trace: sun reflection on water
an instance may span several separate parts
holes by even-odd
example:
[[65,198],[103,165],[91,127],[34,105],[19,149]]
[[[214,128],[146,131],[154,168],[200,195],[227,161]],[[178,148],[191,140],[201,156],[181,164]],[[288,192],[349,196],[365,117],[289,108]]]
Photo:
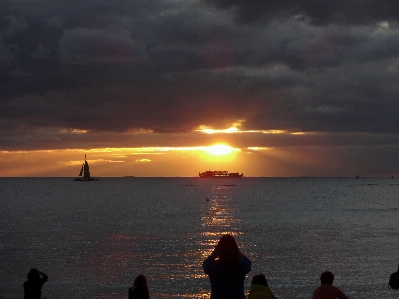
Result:
[[209,208],[204,211],[201,220],[201,224],[202,230],[201,235],[206,238],[202,240],[201,245],[202,250],[201,253],[201,258],[204,260],[210,254],[222,235],[229,234],[236,236],[243,234],[239,229],[237,229],[240,220],[234,216],[234,210],[231,206],[234,192],[234,185],[221,184],[213,187],[210,191],[211,194],[206,198],[209,203]]
[[[202,237],[199,245],[198,258],[201,264],[211,253],[222,235],[226,234],[230,234],[236,237],[243,234],[240,228],[240,220],[234,216],[235,211],[233,207],[233,199],[235,192],[235,186],[231,184],[227,184],[224,180],[218,182],[218,185],[214,185],[209,189],[209,193],[206,199],[208,205],[202,212],[200,224],[200,234]],[[203,293],[195,294],[194,298],[210,298],[210,285],[206,288]],[[205,273],[201,271],[201,274],[194,277],[200,280],[208,280],[208,276]]]

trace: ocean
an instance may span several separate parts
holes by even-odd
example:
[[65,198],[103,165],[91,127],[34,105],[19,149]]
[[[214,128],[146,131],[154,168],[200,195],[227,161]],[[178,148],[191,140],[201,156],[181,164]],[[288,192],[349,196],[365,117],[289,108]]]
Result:
[[72,178],[0,178],[0,299],[23,298],[23,283],[30,268],[35,267],[49,275],[49,281],[43,286],[42,298],[53,299],[80,298],[127,298],[127,291],[137,274],[147,275],[151,298],[210,298],[210,284],[200,265],[212,250],[222,234],[229,233],[234,235],[242,251],[252,262],[252,269],[245,282],[245,289],[249,290],[252,276],[264,272],[272,290],[280,299],[311,298],[313,290],[320,285],[319,275],[327,269],[335,274],[334,284],[352,299],[397,297],[397,292],[388,288],[388,276],[396,270],[399,262],[399,178],[258,178],[226,179],[124,177],[126,178],[105,178],[92,182],[74,182]]

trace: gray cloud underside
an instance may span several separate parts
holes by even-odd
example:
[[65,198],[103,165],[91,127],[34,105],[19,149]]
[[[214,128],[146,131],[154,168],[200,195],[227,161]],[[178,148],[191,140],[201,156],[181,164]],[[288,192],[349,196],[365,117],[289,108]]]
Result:
[[222,128],[242,120],[242,128],[249,130],[269,130],[274,129],[310,132],[349,132],[393,134],[398,131],[399,33],[398,19],[399,7],[395,1],[237,1],[208,0],[204,1],[3,1],[0,17],[0,129],[3,135],[24,130],[82,129],[97,132],[123,132],[142,129],[162,133],[187,133],[202,125]]

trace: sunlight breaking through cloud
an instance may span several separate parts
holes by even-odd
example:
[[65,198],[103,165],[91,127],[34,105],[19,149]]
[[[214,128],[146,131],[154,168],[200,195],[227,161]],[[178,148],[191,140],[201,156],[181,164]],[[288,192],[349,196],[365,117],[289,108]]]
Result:
[[244,133],[251,133],[272,134],[305,134],[302,132],[290,132],[286,130],[241,130],[238,128],[233,126],[233,127],[228,128],[224,129],[214,129],[207,127],[201,127],[200,129],[196,130],[196,132],[200,132],[208,134],[223,134]]

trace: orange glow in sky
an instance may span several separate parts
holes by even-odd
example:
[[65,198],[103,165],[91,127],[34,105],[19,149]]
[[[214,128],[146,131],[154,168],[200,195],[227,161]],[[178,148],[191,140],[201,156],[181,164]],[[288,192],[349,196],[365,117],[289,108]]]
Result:
[[[195,177],[200,172],[207,170],[223,170],[242,173],[246,176],[323,176],[326,168],[334,172],[334,168],[325,166],[328,161],[333,161],[329,148],[311,144],[313,139],[309,139],[313,133],[292,132],[275,130],[251,132],[247,135],[237,127],[232,126],[228,129],[222,130],[205,129],[196,132],[193,138],[189,139],[191,146],[118,147],[111,147],[84,149],[75,149],[0,151],[0,177],[41,177],[73,177],[78,175],[86,154],[92,176],[97,177],[141,176],[146,177]],[[279,141],[295,135],[291,146],[281,146]],[[264,136],[264,141],[257,144],[255,140],[260,135]],[[243,137],[248,146],[239,146]],[[349,174],[355,173],[356,169],[348,169]],[[337,168],[336,175],[347,175],[341,173]],[[333,165],[339,165],[339,159]],[[306,143],[310,144],[304,147]]]
[[209,146],[175,147],[151,147],[129,148],[102,148],[86,150],[80,149],[56,150],[10,151],[0,151],[0,159],[2,163],[0,170],[0,177],[37,176],[77,176],[86,154],[92,176],[195,176],[198,172],[211,168],[217,169],[221,168],[233,171],[242,171],[237,165],[239,159],[237,155],[241,153],[241,149],[232,147],[226,144],[213,144]]

